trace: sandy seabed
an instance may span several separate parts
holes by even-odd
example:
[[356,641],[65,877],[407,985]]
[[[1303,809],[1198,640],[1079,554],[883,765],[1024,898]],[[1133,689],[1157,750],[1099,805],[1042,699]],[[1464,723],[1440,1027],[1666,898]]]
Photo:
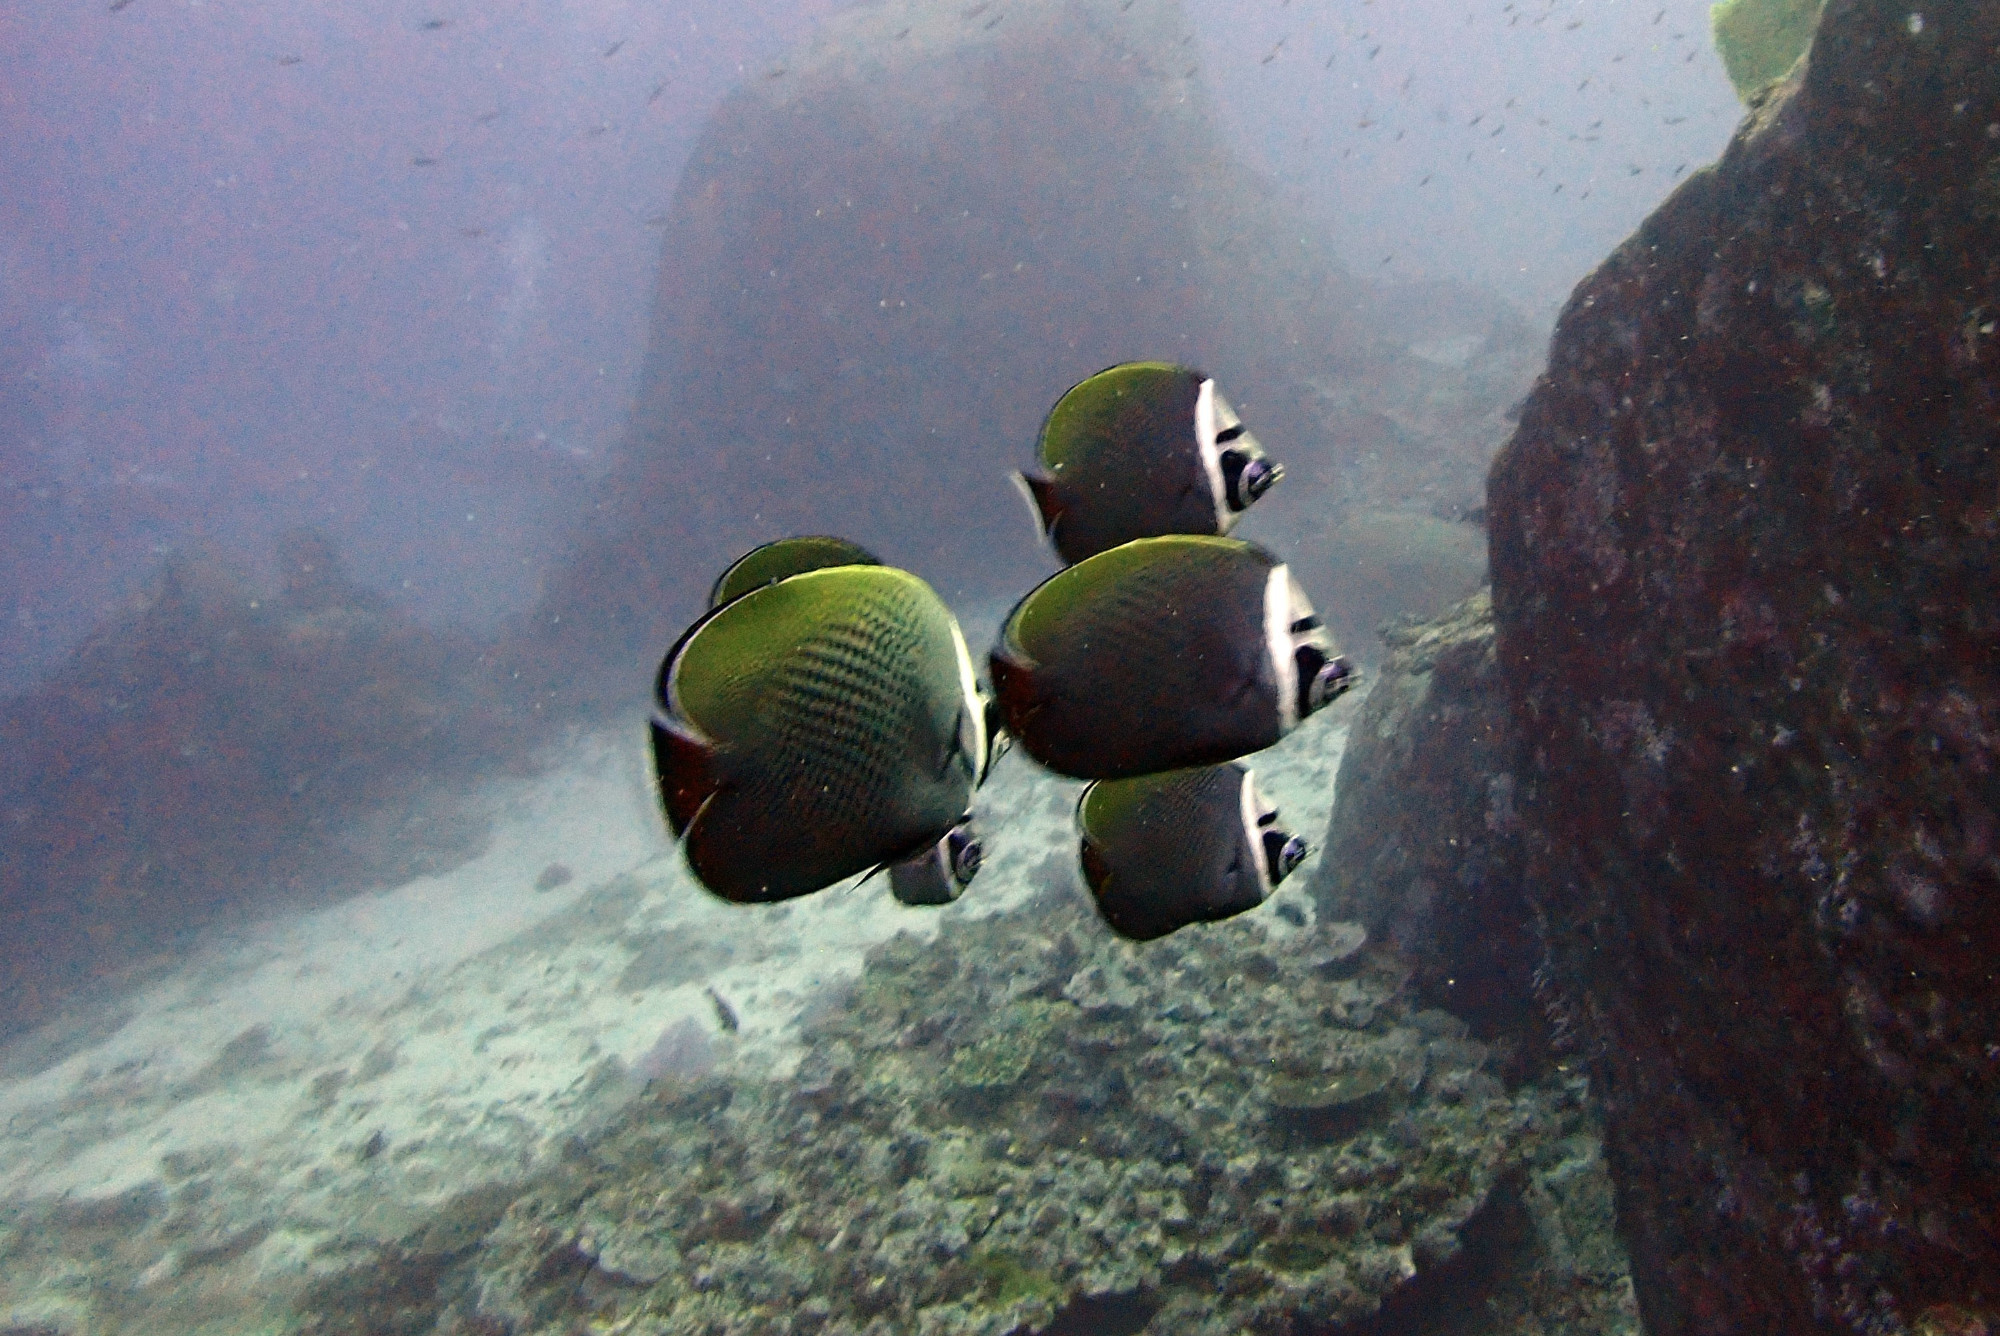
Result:
[[[1015,912],[1054,888],[1078,895],[1072,813],[1082,785],[1047,775],[1017,753],[1003,758],[975,804],[988,861],[962,901],[939,911],[899,906],[881,877],[780,906],[733,906],[693,883],[653,806],[641,736],[588,736],[540,777],[492,784],[475,801],[493,830],[485,851],[460,867],[201,941],[181,965],[122,997],[96,1002],[0,1051],[0,1334],[283,1331],[285,1302],[305,1284],[413,1228],[455,1194],[517,1179],[602,1123],[662,1071],[689,1065],[780,1076],[797,1061],[799,1019],[842,999],[870,947],[900,932],[933,935],[965,917]],[[1250,762],[1288,827],[1314,841],[1323,833],[1354,701],[1345,700]],[[1311,919],[1308,865],[1253,916],[1284,932]]]

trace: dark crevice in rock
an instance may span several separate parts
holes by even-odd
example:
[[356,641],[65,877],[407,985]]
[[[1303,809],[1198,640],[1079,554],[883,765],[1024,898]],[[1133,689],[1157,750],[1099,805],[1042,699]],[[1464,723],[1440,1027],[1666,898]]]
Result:
[[1071,1301],[1046,1325],[1022,1336],[1133,1336],[1145,1329],[1158,1309],[1157,1300],[1137,1291],[1133,1292],[1081,1296]]
[[1498,1184],[1481,1207],[1458,1232],[1456,1252],[1423,1268],[1405,1285],[1388,1295],[1373,1316],[1322,1331],[1321,1336],[1465,1336],[1502,1329],[1487,1316],[1488,1300],[1499,1287],[1517,1279],[1534,1265],[1537,1237],[1534,1222],[1522,1199],[1525,1176],[1516,1172]]
[[1500,1069],[1513,1082],[1544,1072],[1552,1048],[1543,993],[1535,974],[1545,952],[1522,881],[1514,805],[1513,744],[1504,687],[1495,657],[1491,599],[1483,589],[1430,622],[1407,622],[1383,629],[1390,650],[1349,737],[1321,862],[1311,888],[1325,917],[1357,922],[1369,933],[1372,951],[1403,971],[1417,1000],[1463,1019],[1479,1039],[1502,1046]]

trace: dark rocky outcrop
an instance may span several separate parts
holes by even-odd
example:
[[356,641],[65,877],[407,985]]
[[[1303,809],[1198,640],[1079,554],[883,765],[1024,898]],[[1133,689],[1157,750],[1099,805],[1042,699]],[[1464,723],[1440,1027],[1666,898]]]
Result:
[[[547,678],[560,699],[627,703],[724,564],[752,544],[793,532],[838,532],[923,575],[968,616],[1005,608],[1049,568],[1006,474],[1031,463],[1038,424],[1062,389],[1107,365],[1137,357],[1186,360],[1216,375],[1289,475],[1243,531],[1280,549],[1313,585],[1328,512],[1356,504],[1450,516],[1477,503],[1486,464],[1508,430],[1502,415],[1531,379],[1540,336],[1495,300],[1447,285],[1383,294],[1340,270],[1324,223],[1300,217],[1222,144],[1177,4],[1093,0],[1025,0],[992,11],[891,0],[832,18],[814,43],[745,81],[708,125],[679,184],[667,221],[649,356],[631,433],[573,561],[553,583],[538,624],[549,643]],[[1341,630],[1339,587],[1308,589]]]
[[1548,1039],[1535,982],[1542,951],[1521,884],[1505,694],[1497,677],[1491,599],[1483,589],[1433,623],[1392,625],[1383,631],[1392,651],[1373,684],[1343,754],[1334,807],[1313,889],[1325,916],[1362,923],[1378,948],[1390,948],[1405,962],[1419,997],[1466,1020],[1484,1040],[1505,1040],[1517,1070],[1546,1056]]
[[1989,1331],[2000,1306],[2000,843],[2000,73],[2000,5],[1832,0],[1806,66],[1756,107],[1719,166],[1688,181],[1573,297],[1558,326],[1549,367],[1491,476],[1490,519],[1499,670],[1518,726],[1517,793],[1529,885],[1542,900],[1558,971],[1583,1008],[1623,1225],[1651,1333]]
[[484,841],[483,823],[454,811],[453,789],[533,735],[490,682],[485,647],[464,632],[420,626],[350,579],[332,543],[302,528],[279,541],[280,590],[265,596],[214,562],[183,553],[168,558],[149,592],[94,633],[36,689],[0,702],[0,816],[6,821],[0,878],[0,1036],[45,1019],[78,989],[172,957],[195,928],[301,900],[439,870],[474,854]]

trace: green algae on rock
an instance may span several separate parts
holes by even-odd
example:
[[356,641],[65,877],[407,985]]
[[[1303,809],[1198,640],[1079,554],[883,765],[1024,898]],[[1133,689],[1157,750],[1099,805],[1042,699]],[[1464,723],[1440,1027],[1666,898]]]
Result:
[[1332,1142],[1352,1137],[1393,1107],[1398,1066],[1391,1056],[1372,1052],[1350,1065],[1304,1071],[1279,1071],[1265,1076],[1260,1084],[1276,1126],[1308,1138]]
[[1015,1003],[996,1018],[989,1034],[956,1050],[946,1071],[946,1083],[969,1091],[996,1091],[1012,1087],[1022,1078],[1059,1018],[1059,1012],[1073,1008],[1035,999]]
[[1017,1255],[1003,1249],[979,1249],[969,1254],[968,1263],[972,1270],[989,1289],[994,1305],[1006,1309],[1030,1300],[1052,1302],[1060,1297],[1060,1290],[1050,1278],[1028,1269]]
[[1722,63],[1740,99],[1747,103],[1762,90],[1788,73],[1810,46],[1825,0],[1721,0],[1711,7],[1711,27]]

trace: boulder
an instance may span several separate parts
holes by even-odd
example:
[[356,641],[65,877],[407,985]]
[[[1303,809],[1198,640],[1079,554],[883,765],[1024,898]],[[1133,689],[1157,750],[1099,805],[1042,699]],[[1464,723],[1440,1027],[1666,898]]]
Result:
[[1398,623],[1383,629],[1391,651],[1369,691],[1343,754],[1322,858],[1312,888],[1323,917],[1363,924],[1377,948],[1396,952],[1421,1000],[1466,1020],[1483,1040],[1508,1040],[1514,1064],[1531,1063],[1546,1053],[1549,1038],[1536,988],[1542,949],[1520,879],[1506,695],[1496,673],[1491,598],[1483,588],[1432,623]]
[[1540,336],[1492,298],[1446,285],[1391,296],[1353,279],[1336,263],[1327,225],[1298,215],[1272,184],[1236,162],[1217,131],[1186,18],[1177,3],[1029,0],[992,7],[889,0],[832,16],[812,42],[746,78],[706,127],[666,214],[650,351],[630,433],[571,564],[553,580],[539,622],[554,651],[548,681],[563,696],[631,697],[726,563],[755,543],[792,533],[837,532],[926,577],[971,620],[994,619],[1050,567],[1007,474],[1031,465],[1041,419],[1069,385],[1122,359],[1187,361],[1215,375],[1288,475],[1240,531],[1291,557],[1337,630],[1345,615],[1328,560],[1321,520],[1340,505],[1392,506],[1449,516],[1477,504],[1485,466],[1507,431],[1502,415],[1529,383]]
[[2000,974],[2000,588],[2000,44],[2000,5],[1830,0],[1806,62],[1754,108],[1717,168],[1696,174],[1575,292],[1557,326],[1549,365],[1492,473],[1488,495],[1498,672],[1510,695],[1526,880],[1544,912],[1558,975],[1581,1008],[1641,1310],[1651,1333],[1987,1331],[2000,1313]]
[[457,801],[469,780],[497,765],[527,728],[509,714],[484,665],[484,647],[463,629],[424,627],[349,579],[337,548],[321,534],[300,528],[279,536],[280,589],[275,596],[246,584],[217,562],[181,552],[165,560],[148,592],[92,633],[35,689],[0,702],[0,809],[8,825],[0,888],[0,1037],[48,1019],[81,989],[100,983],[126,984],[184,949],[188,934],[216,922],[452,867],[484,847],[486,824]]

